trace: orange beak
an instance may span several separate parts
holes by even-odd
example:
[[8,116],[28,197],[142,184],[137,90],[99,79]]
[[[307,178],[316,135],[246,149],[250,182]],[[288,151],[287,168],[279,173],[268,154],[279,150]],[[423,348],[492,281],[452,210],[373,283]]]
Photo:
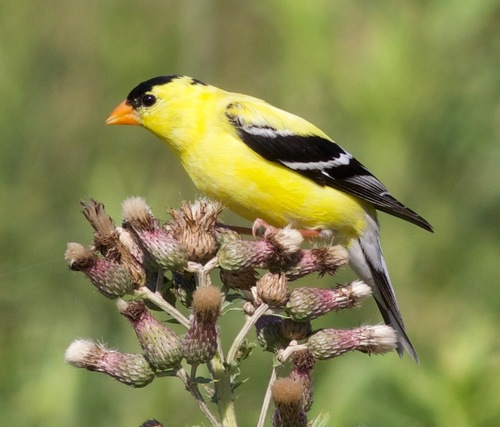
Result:
[[139,116],[132,106],[126,102],[126,99],[116,107],[111,113],[106,120],[105,123],[109,125],[141,125],[141,120]]

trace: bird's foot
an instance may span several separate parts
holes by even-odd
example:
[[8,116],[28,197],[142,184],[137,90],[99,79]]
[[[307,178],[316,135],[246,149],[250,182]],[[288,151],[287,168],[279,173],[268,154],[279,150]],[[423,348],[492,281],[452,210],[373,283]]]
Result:
[[252,228],[252,235],[255,237],[262,237],[266,235],[269,231],[270,230],[275,230],[275,228],[267,223],[263,220],[259,218],[257,218],[254,222]]

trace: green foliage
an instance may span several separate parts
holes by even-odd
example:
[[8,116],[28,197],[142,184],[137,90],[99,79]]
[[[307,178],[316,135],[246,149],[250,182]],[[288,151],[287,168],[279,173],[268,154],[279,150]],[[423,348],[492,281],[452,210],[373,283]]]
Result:
[[[78,201],[91,196],[106,203],[109,214],[117,218],[120,201],[131,195],[143,195],[158,214],[198,194],[172,155],[155,138],[137,129],[104,127],[106,114],[139,82],[155,75],[184,73],[227,89],[252,94],[313,121],[366,164],[397,196],[435,225],[435,236],[383,215],[383,246],[409,333],[420,353],[421,367],[393,356],[367,361],[366,357],[349,357],[317,368],[314,411],[331,410],[330,425],[409,426],[492,426],[500,416],[498,401],[500,296],[497,283],[499,258],[500,164],[500,4],[499,0],[386,1],[296,1],[282,0],[243,2],[209,0],[44,2],[4,0],[0,4],[0,194],[2,222],[0,226],[0,279],[3,291],[0,306],[0,424],[40,426],[134,426],[153,416],[174,427],[204,422],[180,386],[174,389],[159,381],[142,390],[132,390],[106,378],[71,368],[63,363],[64,348],[76,337],[97,337],[125,351],[136,351],[133,333],[112,304],[97,295],[83,278],[68,271],[63,258],[66,241],[86,241],[88,234]],[[254,426],[262,396],[257,395],[268,375],[253,358],[246,361],[253,373],[236,405],[248,411],[248,426]],[[364,309],[348,319],[350,326],[379,319],[377,312]],[[347,320],[332,314],[330,327]],[[231,223],[241,221],[226,214]]]

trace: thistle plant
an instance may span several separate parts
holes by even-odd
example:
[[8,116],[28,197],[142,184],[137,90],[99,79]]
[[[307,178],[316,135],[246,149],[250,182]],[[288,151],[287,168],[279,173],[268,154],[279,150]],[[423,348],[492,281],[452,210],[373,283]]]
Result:
[[[206,198],[186,203],[177,210],[169,211],[171,218],[168,222],[159,221],[141,198],[130,198],[123,203],[122,224],[118,227],[106,213],[103,205],[92,200],[83,204],[83,213],[94,230],[93,243],[87,247],[77,243],[68,243],[66,256],[70,269],[83,272],[103,296],[117,301],[117,309],[130,323],[136,333],[141,349],[139,354],[122,353],[92,340],[75,340],[66,351],[65,360],[73,366],[106,374],[131,387],[144,387],[161,377],[176,378],[182,382],[212,426],[237,427],[237,411],[235,407],[235,388],[242,383],[237,379],[244,369],[244,360],[256,351],[252,342],[255,338],[263,351],[271,353],[269,360],[270,379],[263,400],[258,426],[264,426],[267,418],[274,426],[291,426],[326,425],[323,419],[308,420],[307,414],[313,403],[313,369],[316,364],[354,350],[370,354],[382,354],[396,349],[397,337],[394,329],[384,325],[366,326],[350,329],[314,329],[311,321],[332,311],[357,307],[371,295],[371,288],[362,282],[356,281],[328,289],[292,286],[294,280],[314,273],[332,275],[348,262],[347,250],[340,246],[304,248],[302,233],[291,228],[278,229],[258,223],[254,227],[254,238],[243,239],[234,227],[224,226],[218,218],[223,206]],[[229,307],[239,309],[242,314],[241,329],[226,350],[222,344],[220,319]],[[205,364],[210,375],[209,386],[204,382],[202,395],[196,369]],[[185,332],[179,335],[158,319],[160,315],[166,320],[182,325]],[[162,426],[161,422],[151,418],[142,426]],[[274,401],[274,414],[268,415],[270,401]]]

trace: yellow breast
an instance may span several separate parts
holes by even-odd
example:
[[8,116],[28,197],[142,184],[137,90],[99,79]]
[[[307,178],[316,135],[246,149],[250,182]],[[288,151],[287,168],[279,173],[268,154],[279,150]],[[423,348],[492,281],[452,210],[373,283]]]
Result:
[[364,229],[366,204],[360,200],[330,187],[322,186],[279,164],[267,161],[254,152],[241,141],[228,133],[218,133],[212,136],[208,135],[188,151],[181,155],[181,161],[188,174],[199,189],[211,197],[224,203],[234,212],[251,221],[260,218],[273,225],[280,227],[290,224],[298,228],[321,228],[335,231],[347,240],[357,237]]

